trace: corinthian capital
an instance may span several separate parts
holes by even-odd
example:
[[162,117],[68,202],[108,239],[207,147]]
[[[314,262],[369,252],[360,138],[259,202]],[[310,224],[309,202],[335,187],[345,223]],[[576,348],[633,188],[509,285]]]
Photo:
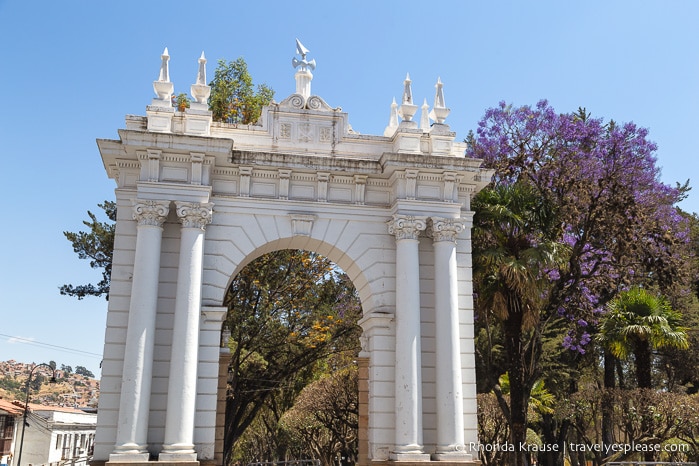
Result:
[[388,223],[388,232],[396,236],[396,240],[407,239],[418,239],[420,231],[426,230],[426,217],[416,216],[409,216],[394,214],[392,219]]
[[432,237],[434,242],[448,241],[452,242],[456,242],[456,236],[465,229],[463,219],[453,218],[430,217],[428,221],[427,234]]
[[139,225],[145,225],[161,227],[168,216],[170,201],[150,200],[141,200],[137,199],[134,203],[133,208],[133,219],[137,221]]
[[212,203],[197,203],[176,201],[176,211],[183,228],[198,228],[203,230],[207,224],[211,222],[212,218]]

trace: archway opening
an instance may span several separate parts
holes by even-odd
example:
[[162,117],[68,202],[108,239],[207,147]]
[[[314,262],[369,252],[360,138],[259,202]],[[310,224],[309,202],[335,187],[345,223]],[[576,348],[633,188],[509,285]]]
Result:
[[359,353],[361,329],[357,324],[362,312],[358,294],[349,277],[327,257],[306,250],[282,249],[265,254],[253,260],[238,273],[229,286],[224,303],[228,310],[223,326],[222,343],[229,350],[221,365],[225,368],[225,419],[223,433],[223,464],[262,462],[277,462],[314,459],[325,465],[356,462],[358,452],[359,402],[357,357]]

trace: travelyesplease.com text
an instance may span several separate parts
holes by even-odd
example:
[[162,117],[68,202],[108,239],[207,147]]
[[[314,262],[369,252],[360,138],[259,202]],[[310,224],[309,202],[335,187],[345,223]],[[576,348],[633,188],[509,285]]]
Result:
[[[605,444],[569,443],[565,444],[565,448],[571,452],[589,452],[602,453],[605,457],[613,454],[622,452],[626,454],[638,452],[689,452],[689,445],[683,443],[677,444],[655,444],[635,443],[633,442],[628,444],[619,443]],[[471,442],[468,446],[472,451],[495,452],[501,451],[506,452],[511,452],[516,451],[533,453],[554,451],[558,452],[563,450],[563,446],[559,444],[543,444],[539,445],[520,442],[519,445],[510,443],[483,444],[479,443]]]

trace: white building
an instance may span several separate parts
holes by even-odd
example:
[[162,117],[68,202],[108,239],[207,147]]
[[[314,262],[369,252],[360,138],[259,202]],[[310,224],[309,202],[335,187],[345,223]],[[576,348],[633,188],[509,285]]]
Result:
[[18,432],[21,422],[23,411],[22,407],[6,400],[0,399],[0,464],[5,465],[12,464],[12,457],[15,445],[19,438]]
[[[37,405],[30,403],[24,435],[21,459],[21,464],[26,466],[63,465],[86,465],[92,455],[96,423],[96,414],[86,412],[73,408]],[[17,423],[17,429],[13,461],[9,465],[16,464],[19,452],[21,433],[21,418]]]

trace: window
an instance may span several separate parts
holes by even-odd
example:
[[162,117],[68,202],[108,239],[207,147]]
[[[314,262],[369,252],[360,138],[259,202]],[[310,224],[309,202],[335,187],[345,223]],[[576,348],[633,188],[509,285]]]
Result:
[[56,440],[55,449],[61,449],[62,447],[62,439],[63,435],[61,434],[57,434]]
[[11,453],[12,439],[13,439],[15,423],[14,417],[7,415],[0,415],[0,454],[7,455]]

